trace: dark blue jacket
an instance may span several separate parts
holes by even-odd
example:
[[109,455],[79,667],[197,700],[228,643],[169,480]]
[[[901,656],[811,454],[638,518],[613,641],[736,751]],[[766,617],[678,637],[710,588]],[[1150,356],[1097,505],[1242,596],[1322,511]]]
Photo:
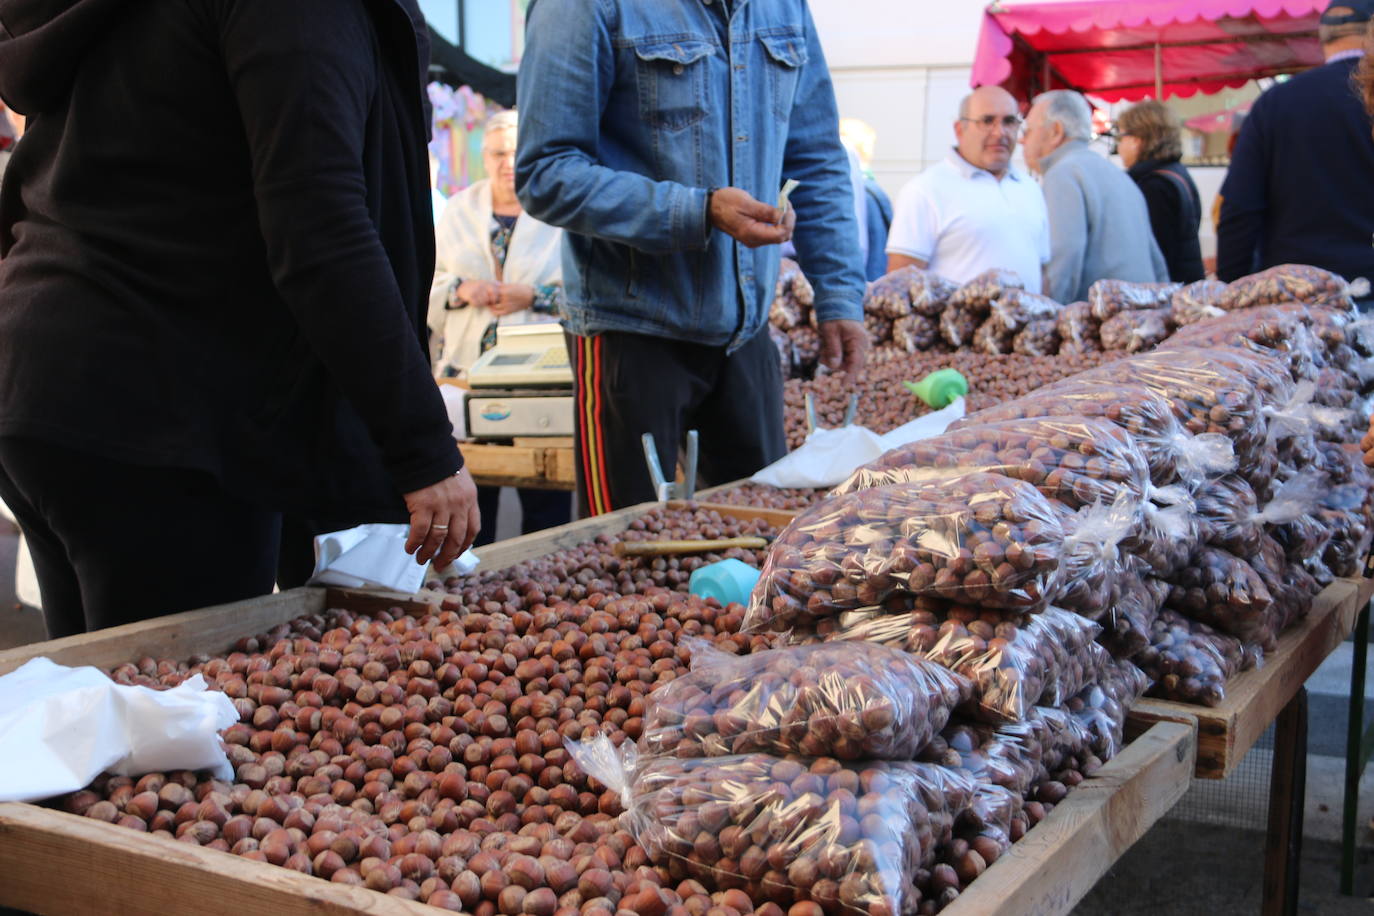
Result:
[[1282,263],[1306,263],[1333,271],[1349,279],[1374,276],[1374,145],[1370,119],[1352,85],[1352,73],[1358,61],[1348,59],[1326,64],[1269,89],[1257,99],[1242,129],[1221,192],[1223,199],[1218,236],[1217,274],[1225,282]]

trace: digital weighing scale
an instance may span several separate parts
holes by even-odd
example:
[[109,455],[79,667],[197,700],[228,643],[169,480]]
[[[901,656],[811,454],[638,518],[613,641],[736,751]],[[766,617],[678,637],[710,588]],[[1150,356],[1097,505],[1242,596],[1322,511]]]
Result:
[[476,439],[507,439],[519,436],[573,436],[573,415],[572,372],[562,327],[553,321],[541,323],[498,327],[497,345],[481,355],[468,373],[468,382],[472,389],[466,397],[465,406],[468,435]]

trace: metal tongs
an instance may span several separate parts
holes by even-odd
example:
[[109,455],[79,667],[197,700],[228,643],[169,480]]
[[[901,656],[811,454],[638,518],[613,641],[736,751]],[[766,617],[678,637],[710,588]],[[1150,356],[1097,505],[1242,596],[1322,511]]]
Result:
[[658,501],[691,500],[695,493],[699,451],[699,434],[697,430],[688,430],[686,437],[686,451],[684,471],[684,479],[680,482],[667,479],[664,474],[659,459],[653,434],[648,432],[642,435],[642,443],[649,473]]
[[[805,397],[805,409],[807,424],[807,434],[809,435],[820,428],[815,411],[814,401],[812,392],[806,392]],[[852,425],[857,413],[859,398],[859,394],[854,392],[851,396],[840,427]]]

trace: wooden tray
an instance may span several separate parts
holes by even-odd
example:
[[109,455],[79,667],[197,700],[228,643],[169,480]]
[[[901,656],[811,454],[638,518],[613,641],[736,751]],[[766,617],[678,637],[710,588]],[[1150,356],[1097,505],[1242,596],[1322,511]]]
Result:
[[1242,673],[1226,684],[1224,701],[1214,708],[1157,699],[1142,699],[1131,711],[1136,730],[1157,722],[1196,720],[1198,729],[1197,778],[1225,779],[1318,666],[1352,630],[1357,615],[1374,594],[1374,579],[1340,579],[1332,583],[1318,595],[1306,620],[1280,638],[1278,650],[1266,658],[1262,666]]
[[[212,914],[276,913],[285,916],[324,914],[419,914],[436,912],[428,907],[361,888],[338,885],[282,868],[33,805],[0,803],[0,904],[39,913]],[[1113,862],[1183,795],[1195,764],[1195,724],[1186,715],[1183,722],[1164,721],[1153,725],[1069,797],[975,882],[945,913],[1020,916],[1067,913]],[[180,658],[201,652],[222,652],[243,636],[253,635],[301,615],[337,606],[364,612],[398,606],[418,615],[441,599],[337,589],[307,588],[0,652],[0,675],[41,654],[63,664],[108,668],[143,656]],[[478,550],[488,568],[498,569],[621,530],[652,506],[652,502]],[[762,517],[785,524],[786,513],[724,506],[739,517]]]

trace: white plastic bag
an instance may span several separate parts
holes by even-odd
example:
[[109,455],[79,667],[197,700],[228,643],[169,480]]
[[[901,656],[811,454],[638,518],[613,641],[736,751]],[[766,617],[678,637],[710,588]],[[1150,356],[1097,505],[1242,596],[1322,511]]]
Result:
[[965,415],[965,400],[960,397],[943,409],[917,418],[883,435],[876,434],[864,427],[853,425],[831,429],[818,428],[810,434],[802,446],[756,473],[750,480],[755,483],[784,488],[819,488],[832,487],[847,479],[854,470],[874,460],[885,452],[904,444],[942,434],[949,426]]
[[0,760],[0,801],[34,801],[85,788],[104,770],[125,775],[171,770],[213,770],[218,778],[233,779],[233,770],[221,746],[219,732],[240,719],[230,699],[221,692],[206,690],[205,680],[197,674],[173,689],[158,691],[146,687],[119,685],[94,667],[69,668],[41,656],[0,678]]

